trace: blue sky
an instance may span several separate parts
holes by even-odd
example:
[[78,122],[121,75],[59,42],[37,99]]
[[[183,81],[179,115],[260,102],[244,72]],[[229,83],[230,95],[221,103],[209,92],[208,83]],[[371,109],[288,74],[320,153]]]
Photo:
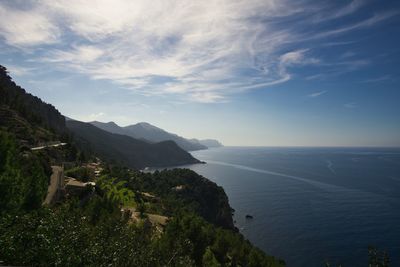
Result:
[[187,137],[202,138],[216,138],[228,145],[277,146],[400,146],[400,1],[361,0],[347,1],[232,0],[204,1],[126,1],[41,0],[37,1],[0,1],[0,63],[8,68],[15,81],[30,92],[53,104],[65,115],[84,121],[114,121],[123,126],[144,121]]

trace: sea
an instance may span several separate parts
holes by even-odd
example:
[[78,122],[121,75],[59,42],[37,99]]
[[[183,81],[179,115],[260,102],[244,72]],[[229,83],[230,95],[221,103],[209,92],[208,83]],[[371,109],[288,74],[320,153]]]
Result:
[[[208,178],[224,188],[235,211],[234,215],[235,225],[245,237],[268,254],[284,259],[289,267],[324,267],[328,261],[330,266],[355,267],[368,267],[368,245],[389,253],[391,267],[400,266],[400,148],[318,148],[296,147],[223,147],[192,152],[192,156],[207,163],[184,166]],[[254,219],[248,219],[245,215],[251,215]]]

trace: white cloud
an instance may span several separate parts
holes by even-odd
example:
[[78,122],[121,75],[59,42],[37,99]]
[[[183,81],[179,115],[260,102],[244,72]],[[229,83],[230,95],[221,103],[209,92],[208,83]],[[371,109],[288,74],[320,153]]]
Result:
[[103,51],[95,46],[83,45],[81,46],[74,46],[72,50],[68,51],[63,51],[59,50],[55,51],[51,51],[48,58],[46,60],[50,62],[73,62],[88,63],[93,62],[101,57],[103,53]]
[[[85,74],[94,79],[103,79],[110,80],[127,88],[148,95],[175,94],[186,100],[202,102],[216,102],[225,101],[227,96],[247,90],[266,87],[289,81],[292,77],[291,68],[312,64],[322,64],[321,60],[312,56],[312,51],[306,47],[299,49],[299,41],[309,39],[309,34],[300,33],[299,24],[313,23],[312,14],[334,14],[325,18],[325,20],[348,15],[355,12],[364,5],[359,1],[354,1],[335,12],[316,5],[312,8],[306,8],[301,1],[277,0],[231,0],[185,1],[161,0],[148,1],[116,0],[112,1],[102,0],[42,0],[40,1],[28,1],[30,7],[17,9],[0,3],[0,15],[4,15],[0,22],[1,35],[9,45],[22,46],[31,46],[54,43],[59,43],[47,49],[36,60],[62,69]],[[315,38],[322,38],[370,26],[393,15],[388,13],[381,15],[376,15],[364,21],[337,29],[311,34]],[[292,18],[297,18],[299,23],[292,23]],[[357,65],[357,61],[352,61],[353,65]]]
[[314,80],[320,80],[326,77],[326,74],[324,74],[318,73],[320,74],[309,75],[311,76],[306,76],[304,79],[309,81]]
[[34,46],[40,44],[51,44],[56,42],[59,35],[59,30],[46,16],[42,11],[36,10],[19,10],[5,7],[0,4],[0,34],[8,44],[22,47],[27,46]]
[[[367,1],[363,0],[354,0],[352,1],[346,5],[338,9],[335,9],[337,8],[331,6],[327,6],[326,9],[330,9],[332,11],[328,13],[330,14],[325,13],[321,14],[316,20],[317,22],[322,21],[337,19],[341,18],[345,16],[348,16],[359,11],[359,10],[367,4]],[[335,4],[337,3],[333,2],[333,0],[330,4],[334,3]]]
[[7,65],[7,69],[11,76],[18,76],[29,75],[33,70],[33,68],[22,67],[20,66],[11,65]]
[[[284,8],[283,1],[219,1],[178,3],[174,1],[119,1],[113,2],[97,0],[95,4],[82,1],[44,1],[48,9],[61,14],[67,23],[67,27],[74,33],[91,42],[91,47],[75,45],[69,50],[54,49],[45,60],[82,72],[95,79],[109,79],[128,87],[146,94],[182,94],[189,100],[204,102],[222,101],[225,95],[246,89],[261,87],[287,81],[290,77],[287,71],[288,67],[298,62],[280,60],[277,51],[282,42],[291,38],[287,31],[276,31],[260,24],[259,20],[251,21],[252,17],[257,15],[272,16],[285,16],[291,14],[290,9]],[[259,79],[240,79],[243,64],[255,77],[266,76]],[[263,35],[268,34],[268,41]],[[280,62],[278,67],[274,61]],[[254,60],[258,61],[256,66]]]
[[353,13],[358,11],[359,9],[365,5],[366,5],[367,1],[363,0],[353,0],[347,5],[341,9],[340,9],[336,12],[334,12],[332,16],[333,18],[337,18],[349,15]]
[[105,116],[106,114],[103,112],[100,112],[96,113],[92,113],[88,115],[79,117],[77,118],[84,121],[94,121],[99,120]]
[[375,83],[387,81],[391,80],[393,78],[389,75],[385,75],[375,78],[367,79],[361,82],[366,83]]
[[389,12],[381,13],[376,14],[369,18],[353,24],[343,26],[335,29],[322,32],[313,36],[310,39],[324,38],[336,35],[347,33],[356,30],[365,29],[369,27],[374,26],[379,23],[390,18],[399,14],[399,12],[397,11],[393,11]]
[[320,91],[309,94],[308,97],[309,97],[313,98],[318,97],[328,92],[325,90],[324,91]]

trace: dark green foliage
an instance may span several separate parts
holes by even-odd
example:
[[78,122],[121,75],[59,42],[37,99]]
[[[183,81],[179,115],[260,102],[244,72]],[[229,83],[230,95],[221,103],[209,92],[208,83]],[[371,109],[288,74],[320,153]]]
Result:
[[160,239],[161,250],[172,256],[176,248],[182,246],[182,243],[187,243],[181,253],[188,254],[190,258],[194,260],[196,266],[285,266],[284,262],[278,260],[273,257],[268,256],[260,250],[254,247],[240,234],[227,230],[216,228],[199,217],[191,214],[180,214],[167,224],[164,235]]
[[368,249],[369,259],[369,266],[372,267],[389,267],[390,259],[388,254],[384,251],[379,251],[374,247],[370,246]]
[[55,134],[37,124],[30,123],[27,119],[23,117],[15,111],[6,106],[0,104],[0,129],[13,134],[17,137],[18,141],[27,148],[29,148],[38,144],[54,140],[57,138]]
[[6,106],[15,111],[22,117],[29,121],[32,125],[39,125],[45,128],[50,129],[55,132],[61,134],[65,133],[66,130],[65,125],[65,119],[55,107],[49,104],[45,103],[40,99],[28,93],[22,88],[16,85],[8,74],[6,68],[0,65],[0,106],[2,105]]
[[49,177],[46,173],[47,166],[36,155],[27,151],[23,152],[18,149],[15,139],[10,135],[1,131],[0,132],[0,213],[7,211],[14,211],[22,209],[29,210],[40,207],[47,191],[48,181]]
[[5,133],[0,132],[0,211],[13,210],[21,207],[23,203],[24,199],[23,195],[18,192],[22,191],[26,191],[27,184],[23,182],[23,175],[21,169],[17,167],[18,163],[18,153],[15,142],[11,137]]
[[[388,254],[384,251],[380,251],[374,247],[369,245],[368,250],[368,267],[389,267],[390,265],[390,259]],[[345,267],[340,264],[336,265],[329,262],[325,262],[325,267]]]
[[151,255],[152,251],[151,245],[150,232],[140,225],[129,225],[123,220],[118,211],[102,211],[108,215],[103,217],[94,224],[89,220],[91,210],[83,210],[72,203],[63,206],[56,210],[41,209],[25,214],[8,214],[0,219],[0,259],[7,264],[30,266],[51,266],[55,265],[68,266],[156,266],[151,264],[152,259]]
[[[130,212],[121,212],[120,204],[138,199],[143,203],[140,197],[136,198],[123,181],[103,177],[98,181],[102,194],[94,194],[86,201],[70,201],[51,210],[40,206],[23,207],[27,203],[34,203],[41,189],[31,183],[40,173],[36,165],[28,167],[33,172],[16,180],[20,183],[15,187],[26,188],[25,194],[12,194],[1,200],[8,208],[3,210],[0,220],[0,259],[5,264],[34,266],[49,265],[75,266],[203,266],[211,262],[216,266],[277,266],[281,266],[275,259],[254,248],[238,233],[217,228],[197,215],[188,213],[183,203],[174,210],[174,217],[167,225],[164,233],[155,234],[155,228],[145,219],[141,222],[133,224],[129,223]],[[10,165],[10,159],[16,155],[17,150],[11,137],[4,135],[0,146],[8,155],[1,158],[1,170],[15,170],[10,175],[14,177],[19,173],[24,173],[25,166]],[[160,172],[152,178],[156,179],[167,179],[173,172]],[[116,174],[138,174],[123,168],[116,168]],[[189,177],[180,175],[181,179],[187,179],[189,183],[193,182]],[[257,265],[251,265],[253,257],[258,261]],[[122,193],[126,191],[130,194]]]
[[117,206],[129,205],[133,204],[134,200],[134,195],[133,191],[132,191],[126,187],[126,183],[127,182],[123,181],[116,182],[116,179],[114,178],[111,179],[106,176],[102,176],[98,181],[97,184],[99,187],[104,193],[104,197],[110,202],[116,205]]
[[65,118],[52,105],[45,103],[40,99],[28,93],[22,88],[16,85],[8,75],[5,67],[0,65],[0,129],[12,134],[16,137],[19,144],[27,148],[51,141],[58,140],[65,140],[67,137],[65,122]]
[[215,257],[215,256],[210,247],[207,247],[204,254],[202,259],[203,265],[205,267],[220,267],[221,265]]
[[194,212],[204,218],[211,223],[228,229],[235,230],[232,218],[232,210],[223,188],[207,179],[188,169],[175,169],[171,170],[157,171],[152,174],[127,172],[125,173],[120,169],[112,176],[119,175],[130,177],[129,186],[134,189],[155,194],[163,199],[163,206],[167,216],[173,215],[176,211],[183,210],[190,212]]
[[90,124],[77,121],[67,121],[67,127],[74,135],[75,140],[83,150],[90,151],[97,155],[103,159],[112,162],[120,163],[126,166],[139,169],[149,166],[170,166],[187,164],[199,162],[188,153],[179,147],[173,141],[167,141],[153,144],[124,135],[113,134],[100,129]]
[[[152,227],[147,222],[134,224],[128,223],[127,218],[114,203],[105,198],[94,196],[86,205],[82,206],[77,202],[73,201],[62,205],[55,209],[41,208],[28,213],[12,212],[5,214],[0,219],[0,260],[6,264],[32,266],[46,265],[77,266],[209,266],[208,262],[213,262],[215,266],[284,266],[277,261],[255,248],[239,234],[226,230],[216,228],[199,217],[192,214],[178,214],[167,226],[164,233],[156,239]],[[251,265],[252,255],[256,255],[257,265]]]
[[90,181],[94,179],[94,171],[91,169],[84,167],[77,167],[66,170],[65,173],[64,171],[65,176],[72,177],[80,181],[85,182],[86,182]]

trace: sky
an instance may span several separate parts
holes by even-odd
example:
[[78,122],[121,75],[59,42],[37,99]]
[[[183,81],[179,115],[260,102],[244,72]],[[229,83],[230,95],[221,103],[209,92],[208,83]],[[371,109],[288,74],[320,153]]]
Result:
[[15,81],[29,92],[54,105],[66,116],[83,121],[113,121],[122,126],[144,121],[188,138],[216,138],[226,145],[255,146],[400,146],[400,1],[364,0],[345,1],[265,0],[211,0],[207,1],[131,0],[12,0],[0,0],[0,64],[6,67]]

